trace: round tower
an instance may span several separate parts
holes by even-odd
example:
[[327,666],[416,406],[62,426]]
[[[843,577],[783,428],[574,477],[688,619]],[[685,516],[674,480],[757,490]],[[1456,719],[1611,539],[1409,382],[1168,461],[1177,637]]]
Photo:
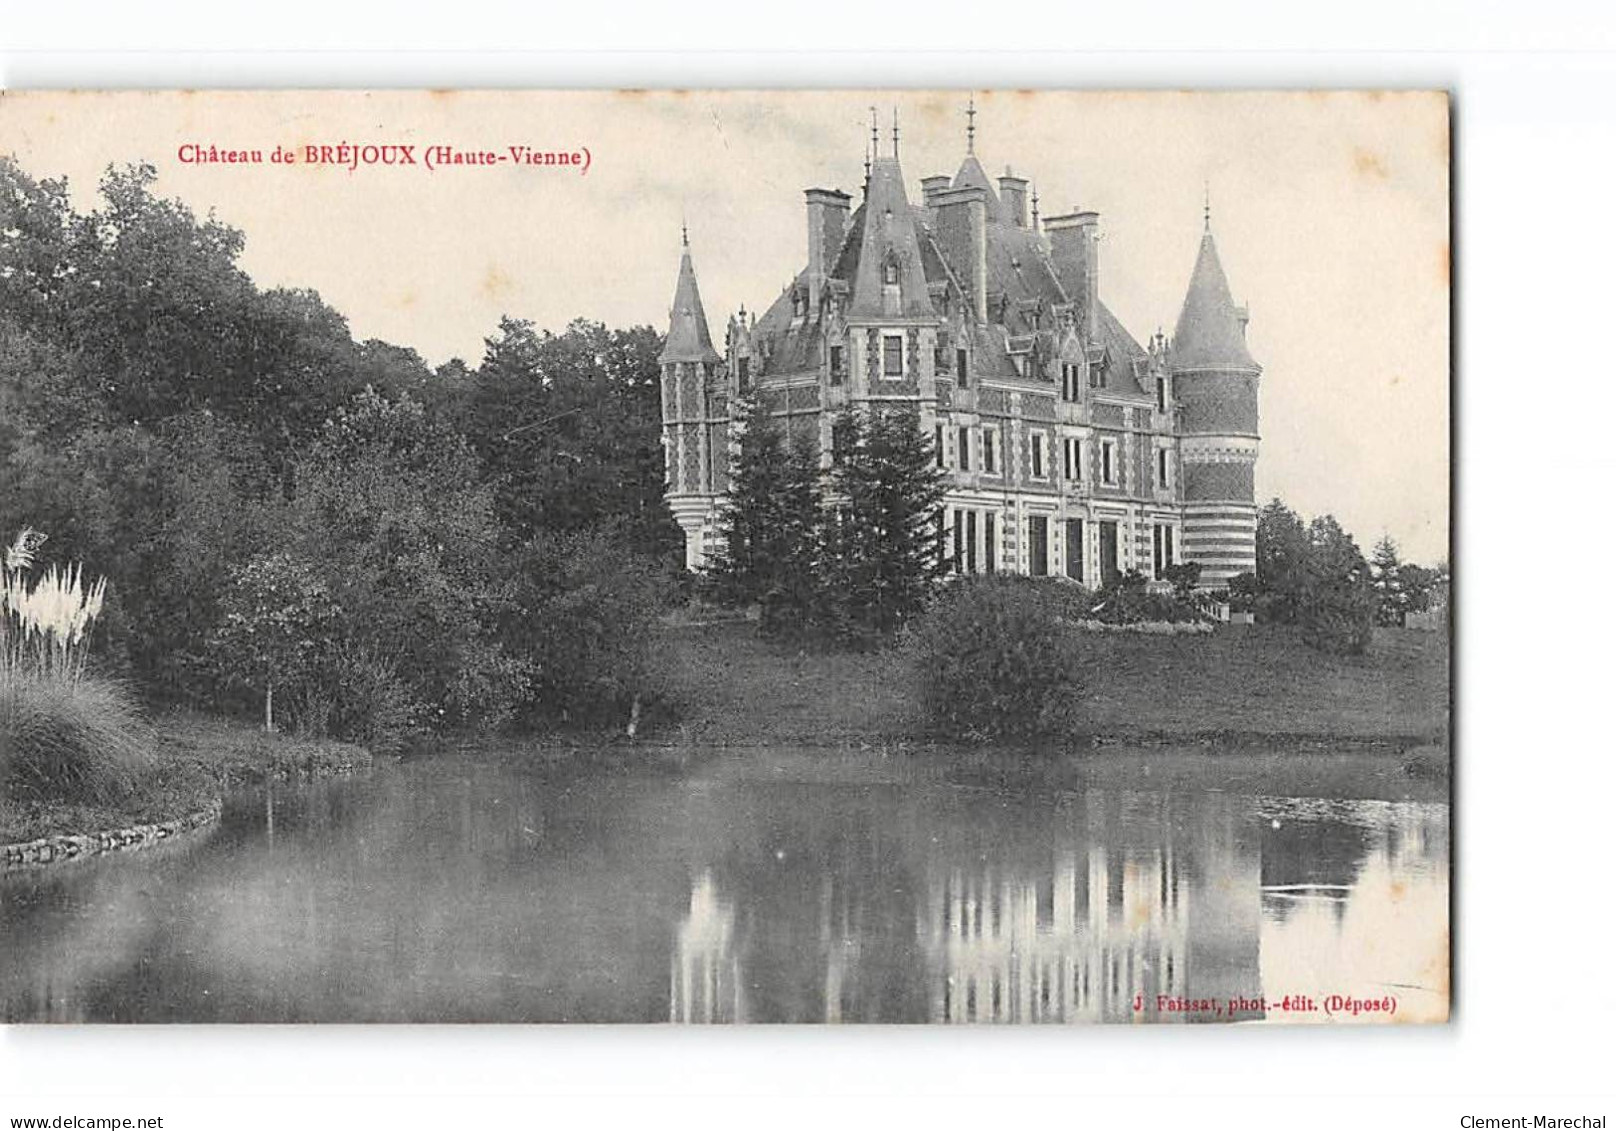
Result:
[[715,524],[717,504],[728,465],[728,427],[722,358],[713,346],[693,267],[687,233],[682,233],[682,254],[667,339],[660,357],[667,502],[685,537],[686,568],[698,570],[706,564],[706,542]]
[[1254,473],[1258,450],[1258,389],[1261,370],[1246,345],[1247,310],[1235,304],[1212,237],[1209,213],[1199,252],[1169,351],[1172,399],[1178,408],[1184,514],[1183,559],[1202,564],[1201,586],[1220,588],[1236,575],[1255,570],[1256,507]]

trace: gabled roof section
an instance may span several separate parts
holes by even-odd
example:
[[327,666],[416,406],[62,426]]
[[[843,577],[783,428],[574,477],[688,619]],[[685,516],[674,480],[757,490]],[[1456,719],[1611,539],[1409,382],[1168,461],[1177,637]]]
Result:
[[[852,277],[852,291],[849,311],[850,317],[935,317],[935,311],[929,296],[913,214],[904,189],[901,167],[895,157],[877,157],[873,163],[862,216],[862,229],[857,264]],[[888,264],[894,268],[897,281],[897,296],[895,304],[887,295]]]
[[1203,369],[1261,369],[1250,355],[1245,339],[1244,312],[1235,304],[1209,226],[1203,235],[1197,259],[1171,344],[1171,364],[1175,371]]
[[700,296],[689,248],[687,241],[683,247],[668,335],[660,359],[661,363],[678,362],[721,362],[722,358],[713,345],[707,320]]

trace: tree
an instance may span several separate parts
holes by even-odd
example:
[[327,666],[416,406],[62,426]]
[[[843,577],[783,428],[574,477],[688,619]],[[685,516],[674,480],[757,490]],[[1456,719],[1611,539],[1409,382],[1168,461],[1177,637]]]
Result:
[[1315,517],[1307,528],[1307,553],[1299,617],[1306,641],[1324,650],[1356,654],[1364,652],[1372,637],[1378,603],[1369,578],[1369,568],[1356,544],[1331,515]]
[[791,446],[763,400],[757,398],[742,405],[743,424],[732,470],[730,496],[721,517],[718,544],[707,571],[707,582],[716,597],[731,604],[758,604],[764,633],[806,630],[814,616],[821,514],[818,467],[816,453]]
[[275,689],[299,685],[313,678],[320,643],[341,615],[341,610],[311,565],[283,552],[257,558],[233,571],[224,603],[224,616],[214,642],[221,665],[235,677],[264,694],[264,730],[275,731]]
[[1257,587],[1263,619],[1279,623],[1294,623],[1299,613],[1306,574],[1309,546],[1307,529],[1297,514],[1275,497],[1259,513],[1255,538]]
[[1369,564],[1371,583],[1376,593],[1378,603],[1377,622],[1384,626],[1394,627],[1403,625],[1403,617],[1410,609],[1409,595],[1404,585],[1405,568],[1400,559],[1397,545],[1389,535],[1384,535],[1376,544]]
[[910,407],[872,406],[865,416],[849,408],[834,423],[835,443],[831,476],[834,516],[827,531],[826,574],[831,593],[839,600],[837,634],[850,638],[893,632],[922,610],[947,568],[941,554],[942,528],[938,513],[946,490],[928,435],[920,428],[917,411]]
[[285,522],[306,559],[320,561],[324,577],[344,609],[344,638],[390,660],[413,699],[431,709],[430,723],[445,727],[493,727],[508,717],[523,690],[522,673],[501,650],[494,630],[508,599],[499,576],[504,537],[495,518],[493,490],[482,482],[477,459],[463,439],[406,394],[394,399],[368,388],[329,420],[319,439],[295,468],[295,493]]
[[528,321],[506,317],[488,342],[482,363],[460,398],[454,419],[484,464],[490,482],[497,486],[498,517],[519,541],[540,530],[581,531],[615,522],[634,551],[673,559],[684,542],[665,503],[658,354],[661,338],[647,326],[615,331],[597,323],[576,319],[561,335],[539,331]]

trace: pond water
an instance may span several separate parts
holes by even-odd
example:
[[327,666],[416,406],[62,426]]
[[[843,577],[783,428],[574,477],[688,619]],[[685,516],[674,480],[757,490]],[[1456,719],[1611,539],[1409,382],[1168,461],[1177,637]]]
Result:
[[1448,812],[1447,805],[1251,797],[1212,792],[983,788],[929,772],[908,780],[826,785],[731,757],[675,772],[540,773],[448,758],[409,763],[360,778],[285,787],[232,799],[218,828],[144,852],[0,878],[0,1016],[9,1021],[1070,1022],[1323,1021],[1329,995],[1396,1001],[1395,1020],[1443,1018],[1447,1010]]

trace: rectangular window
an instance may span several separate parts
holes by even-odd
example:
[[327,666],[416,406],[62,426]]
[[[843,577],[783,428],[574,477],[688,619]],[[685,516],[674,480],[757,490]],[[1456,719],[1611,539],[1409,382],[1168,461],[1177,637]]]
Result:
[[1101,462],[1102,480],[1106,485],[1115,486],[1116,480],[1115,441],[1102,441],[1102,458]]
[[997,536],[997,520],[994,512],[989,511],[984,513],[983,519],[984,529],[984,548],[985,552],[984,563],[985,572],[991,574],[996,572],[998,555]]
[[1081,439],[1073,437],[1067,437],[1064,443],[1064,468],[1065,478],[1072,481],[1080,481],[1082,477],[1082,454]]
[[992,427],[984,426],[982,433],[982,471],[989,474],[997,474],[997,429]]
[[1083,578],[1083,552],[1084,528],[1082,519],[1067,519],[1066,524],[1065,564],[1067,577],[1081,582]]
[[740,393],[745,394],[749,389],[750,382],[749,357],[741,357],[738,361],[738,387]]
[[965,521],[966,512],[961,509],[955,509],[953,513],[953,541],[952,564],[953,571],[957,574],[963,571],[966,540]]
[[1163,538],[1165,527],[1160,524],[1156,524],[1153,529],[1153,577],[1158,579],[1162,577],[1165,566]]
[[1046,477],[1046,449],[1047,441],[1044,432],[1034,432],[1031,438],[1032,442],[1031,451],[1032,477],[1041,479]]
[[1165,489],[1171,486],[1169,478],[1169,453],[1167,449],[1163,448],[1157,451],[1157,483],[1158,487]]
[[934,449],[934,457],[936,466],[942,469],[945,465],[945,430],[943,424],[938,424],[935,428]]
[[1062,393],[1063,399],[1069,402],[1076,402],[1080,400],[1080,384],[1081,376],[1080,367],[1077,363],[1069,362],[1062,362]]
[[830,347],[829,356],[829,384],[834,387],[842,386],[845,376],[845,371],[843,361],[843,346],[836,345]]
[[965,536],[965,565],[966,571],[973,574],[977,572],[977,512],[969,509],[966,513]]
[[1028,520],[1029,548],[1029,573],[1033,576],[1047,576],[1049,555],[1048,538],[1048,519],[1044,516],[1031,516]]
[[968,385],[967,350],[959,347],[956,351],[956,376],[959,386],[963,388]]
[[1166,412],[1166,378],[1163,376],[1158,376],[1156,385],[1157,403],[1157,412]]
[[882,374],[885,379],[900,378],[904,375],[903,340],[902,335],[886,335],[883,339],[883,357]]
[[959,470],[970,471],[970,433],[967,426],[959,426],[957,435],[958,451],[957,456]]

